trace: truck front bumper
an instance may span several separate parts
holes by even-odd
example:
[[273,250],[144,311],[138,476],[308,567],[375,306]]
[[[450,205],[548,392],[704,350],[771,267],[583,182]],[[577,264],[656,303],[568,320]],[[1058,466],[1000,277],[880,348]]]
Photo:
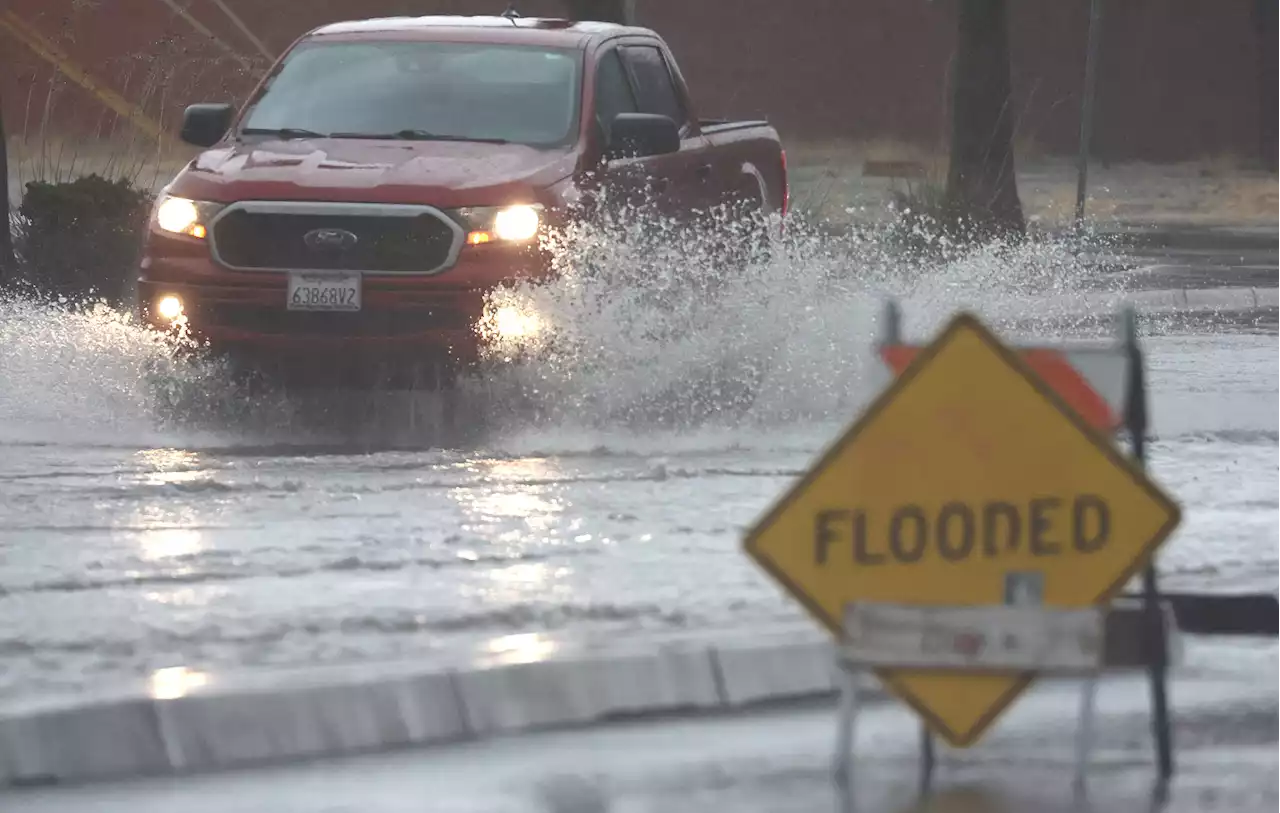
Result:
[[[538,275],[543,269],[513,265],[513,253],[495,251],[459,259],[459,264],[441,276],[361,276],[361,307],[354,311],[290,310],[287,304],[289,272],[230,272],[205,257],[145,257],[138,283],[138,307],[143,320],[161,331],[181,331],[213,352],[261,370],[273,379],[291,383],[363,387],[375,385],[404,386],[472,365],[481,357],[483,340],[479,327],[485,315],[486,292],[497,282]],[[520,320],[494,319],[494,324],[521,325]]]

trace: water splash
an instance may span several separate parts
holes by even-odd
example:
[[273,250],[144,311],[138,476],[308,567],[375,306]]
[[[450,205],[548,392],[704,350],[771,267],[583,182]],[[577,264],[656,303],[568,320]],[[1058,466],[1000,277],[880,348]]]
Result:
[[[592,430],[614,427],[678,428],[696,425],[775,425],[847,417],[887,375],[871,354],[884,297],[908,301],[915,334],[920,336],[961,307],[977,308],[997,329],[1061,330],[1063,314],[1083,315],[1076,300],[1103,283],[1080,256],[1079,241],[1040,237],[1017,243],[994,241],[972,248],[899,220],[877,230],[836,233],[821,226],[789,221],[782,236],[752,243],[746,251],[725,252],[725,240],[700,238],[673,226],[655,229],[645,220],[616,215],[597,225],[578,224],[548,238],[558,275],[549,283],[519,283],[494,291],[487,306],[492,344],[484,376],[504,404],[521,404],[517,424],[533,415],[541,424]],[[540,327],[539,335],[505,338],[496,331],[495,314],[514,312]]]
[[[549,235],[546,246],[556,273],[552,283],[505,286],[490,295],[485,326],[491,346],[479,376],[466,383],[462,398],[462,414],[486,413],[499,433],[548,426],[580,440],[592,434],[716,428],[740,435],[740,428],[847,418],[886,375],[870,353],[883,296],[906,299],[914,336],[962,306],[977,305],[994,325],[1056,318],[1068,309],[1063,298],[1097,285],[1097,276],[1078,255],[1078,244],[1049,238],[969,249],[901,220],[874,229],[837,232],[793,218],[779,237],[777,222],[720,223],[717,231],[696,231],[621,208],[592,224],[581,223]],[[210,443],[312,442],[318,439],[296,425],[287,399],[269,391],[249,393],[232,386],[229,371],[183,337],[161,334],[102,304],[54,302],[14,293],[0,296],[0,443],[193,444],[193,430]],[[495,333],[497,319],[513,315],[522,329]]]
[[108,443],[122,435],[136,435],[155,429],[147,419],[150,412],[149,394],[143,384],[150,371],[170,363],[176,348],[155,332],[143,330],[127,316],[101,303],[79,304],[64,299],[49,301],[12,293],[0,296],[0,440],[7,442],[37,442],[55,440],[89,443]]

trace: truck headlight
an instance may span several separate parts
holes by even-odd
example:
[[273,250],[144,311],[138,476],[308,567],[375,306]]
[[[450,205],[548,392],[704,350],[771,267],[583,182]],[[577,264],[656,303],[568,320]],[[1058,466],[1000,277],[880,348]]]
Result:
[[468,230],[467,244],[478,245],[496,241],[513,242],[527,242],[536,236],[542,223],[542,206],[538,204],[521,204],[503,207],[468,207],[457,210],[457,215]]
[[535,347],[545,340],[548,326],[540,314],[528,303],[513,300],[502,303],[487,302],[482,316],[476,325],[476,332],[489,350],[501,354],[522,352]]
[[207,236],[208,224],[216,213],[222,208],[223,204],[201,201],[197,201],[179,197],[163,195],[155,209],[155,224],[163,231],[175,234],[180,234],[202,239]]
[[175,295],[167,295],[157,300],[155,308],[156,313],[160,318],[170,321],[174,321],[178,319],[183,315],[184,309],[181,299]]
[[540,216],[537,210],[530,206],[521,205],[509,207],[498,212],[494,221],[494,232],[499,239],[514,241],[524,241],[533,238],[537,233],[540,222]]

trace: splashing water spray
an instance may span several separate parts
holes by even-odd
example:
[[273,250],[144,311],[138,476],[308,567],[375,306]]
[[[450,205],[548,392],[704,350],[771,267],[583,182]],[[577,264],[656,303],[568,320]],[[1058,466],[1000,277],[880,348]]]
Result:
[[[548,282],[514,282],[490,292],[479,331],[487,346],[482,363],[460,384],[456,413],[471,421],[479,416],[499,435],[535,426],[590,431],[678,430],[710,424],[729,428],[846,418],[883,375],[870,353],[881,296],[892,295],[910,304],[913,325],[944,317],[963,302],[979,302],[988,310],[1003,301],[1071,294],[1097,283],[1074,246],[1052,238],[964,247],[899,219],[875,228],[835,230],[790,216],[784,234],[770,217],[729,220],[722,212],[712,215],[716,228],[690,228],[633,206],[615,206],[544,236],[554,273]],[[185,443],[198,431],[255,442],[303,432],[285,396],[235,386],[229,368],[180,331],[162,334],[103,304],[74,305],[13,292],[0,297],[0,431],[15,441],[153,443],[158,436]],[[1024,308],[1009,319],[1054,319],[1051,306],[1027,313]],[[903,250],[906,242],[929,251]]]

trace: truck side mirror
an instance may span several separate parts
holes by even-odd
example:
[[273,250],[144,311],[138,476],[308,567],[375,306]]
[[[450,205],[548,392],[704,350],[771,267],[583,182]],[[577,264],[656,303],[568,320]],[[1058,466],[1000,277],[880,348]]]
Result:
[[217,103],[192,104],[185,109],[180,137],[186,143],[201,147],[210,147],[220,141],[230,126],[234,113],[234,108],[230,104]]
[[679,127],[670,117],[656,114],[634,113],[621,113],[616,116],[610,126],[606,155],[607,159],[647,157],[674,153],[679,151],[681,144]]

